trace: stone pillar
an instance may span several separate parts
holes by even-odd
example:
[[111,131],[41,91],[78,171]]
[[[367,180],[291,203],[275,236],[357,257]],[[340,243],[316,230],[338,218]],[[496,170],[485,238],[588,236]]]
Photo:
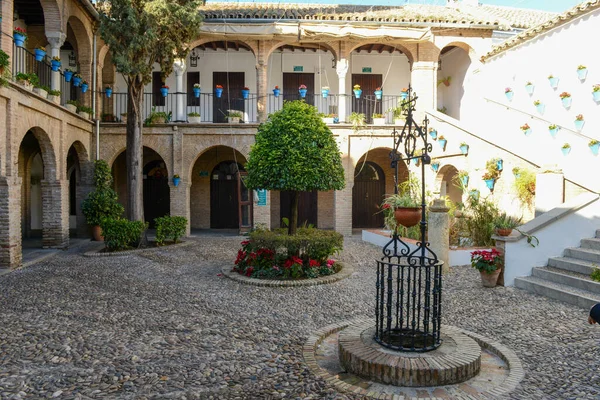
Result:
[[349,63],[347,59],[341,59],[337,61],[336,70],[339,80],[339,88],[338,113],[338,117],[340,122],[347,122],[346,99],[346,80],[347,74],[349,67]]
[[337,232],[345,236],[352,236],[352,197],[353,181],[346,181],[346,187],[342,190],[334,192],[334,227]]
[[266,205],[258,205],[258,200],[255,191],[251,191],[254,198],[253,205],[253,227],[261,227],[267,229],[271,229],[271,191],[267,191],[267,198]]
[[438,259],[444,263],[442,269],[445,274],[450,271],[449,255],[449,208],[447,207],[444,199],[435,199],[429,208],[428,225],[428,240],[430,243],[430,249],[437,255]]
[[256,63],[257,79],[257,115],[259,123],[266,121],[268,113],[267,112],[268,97],[267,88],[268,81],[267,68],[267,63]]
[[21,213],[21,178],[0,177],[0,268],[15,268],[20,266],[22,262]]
[[411,83],[413,90],[418,97],[417,103],[416,118],[419,123],[424,116],[424,111],[432,110],[436,110],[437,98],[437,73],[438,63],[430,61],[419,61],[413,63],[411,77]]
[[560,172],[555,173],[541,173],[536,175],[535,215],[536,217],[560,205],[564,202],[564,175]]
[[69,243],[69,181],[67,179],[54,181],[42,180],[41,186],[42,194],[42,244],[44,248],[63,248],[68,247]]
[[[49,43],[50,51],[50,57],[60,57],[60,49],[63,45],[66,39],[66,35],[61,32],[47,32],[46,36]],[[60,71],[51,72],[51,86],[52,90],[60,90]]]
[[184,59],[177,59],[174,63],[173,68],[176,78],[176,110],[175,121],[183,122],[187,120],[186,109],[186,98],[184,89],[183,84],[183,76],[186,70],[186,65]]
[[12,56],[13,42],[11,38],[13,30],[13,17],[14,11],[13,6],[15,1],[13,0],[0,1],[0,7],[1,15],[3,16],[1,26],[1,31],[7,35],[0,34],[0,47],[4,52],[8,54],[12,61]]
[[181,216],[187,219],[186,236],[189,236],[191,231],[190,224],[190,186],[183,177],[178,186],[175,186],[171,178],[169,179],[170,195],[170,216]]

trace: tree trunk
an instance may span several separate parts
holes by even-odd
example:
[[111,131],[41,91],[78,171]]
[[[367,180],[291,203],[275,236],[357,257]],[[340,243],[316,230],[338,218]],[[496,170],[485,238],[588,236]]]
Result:
[[298,215],[298,211],[299,191],[292,191],[290,198],[290,219],[288,229],[288,235],[292,235],[296,234],[297,229]]
[[144,221],[143,195],[143,152],[142,133],[143,117],[142,112],[143,94],[144,86],[141,80],[137,79],[132,79],[129,83],[128,88],[127,113],[126,155],[127,173],[127,186],[128,190],[127,213],[128,218],[133,221]]

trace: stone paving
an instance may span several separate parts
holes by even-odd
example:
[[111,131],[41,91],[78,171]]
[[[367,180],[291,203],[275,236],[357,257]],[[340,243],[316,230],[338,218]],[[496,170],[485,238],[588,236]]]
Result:
[[[117,257],[85,258],[78,253],[86,249],[68,251],[30,267],[0,276],[0,399],[46,398],[159,399],[177,398],[186,399],[356,399],[360,397],[336,392],[331,385],[311,374],[302,357],[302,346],[312,332],[329,324],[370,315],[374,301],[374,258],[379,257],[380,249],[360,241],[359,236],[348,239],[341,260],[355,265],[355,273],[349,278],[329,285],[289,288],[267,288],[241,284],[221,276],[221,266],[234,260],[241,238],[202,236],[194,245]],[[523,363],[527,376],[510,398],[517,399],[596,399],[600,397],[600,327],[586,325],[587,311],[510,288],[483,289],[478,273],[469,267],[455,267],[444,281],[444,322],[499,341],[514,350]]]

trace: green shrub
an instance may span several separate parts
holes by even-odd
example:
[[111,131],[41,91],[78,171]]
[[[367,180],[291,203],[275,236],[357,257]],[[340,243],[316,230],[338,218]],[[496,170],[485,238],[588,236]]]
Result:
[[110,218],[114,219],[118,218],[123,214],[124,210],[123,206],[118,201],[118,196],[115,191],[111,188],[112,180],[112,175],[107,163],[103,160],[97,160],[95,163],[94,180],[95,188],[82,203],[82,211],[86,218],[88,224],[93,226],[100,225],[105,218]]
[[536,175],[533,171],[525,169],[519,169],[518,173],[518,177],[515,178],[514,187],[518,198],[523,205],[531,206],[535,197],[536,185]]
[[296,235],[287,235],[287,230],[281,229],[271,231],[257,230],[250,233],[250,240],[255,243],[257,247],[271,250],[278,254],[282,254],[286,256],[298,255],[304,259],[313,259],[322,262],[332,255],[343,249],[343,236],[337,232],[312,228],[298,228]]
[[466,218],[461,218],[456,222],[462,225],[458,227],[459,231],[464,232],[471,241],[470,245],[477,246],[493,246],[496,242],[491,238],[495,230],[495,222],[501,213],[491,200],[470,196],[468,200],[463,213]]
[[183,217],[179,216],[163,216],[155,219],[156,231],[156,242],[158,245],[162,245],[166,239],[171,240],[175,243],[177,243],[179,238],[185,235],[186,230],[187,226],[187,219]]
[[134,247],[137,247],[141,238],[142,234],[147,228],[148,224],[141,221],[130,221],[126,219],[120,219],[106,218],[101,222],[101,227],[103,234],[106,247],[111,251],[123,250]]

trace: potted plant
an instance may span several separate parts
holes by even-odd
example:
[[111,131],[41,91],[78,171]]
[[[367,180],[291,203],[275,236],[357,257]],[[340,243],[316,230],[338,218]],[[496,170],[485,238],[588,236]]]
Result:
[[107,98],[110,98],[112,96],[113,90],[110,86],[106,86],[105,89],[105,94]]
[[399,185],[399,193],[386,197],[383,202],[381,208],[384,213],[385,225],[392,230],[396,230],[399,225],[409,228],[418,224],[421,219],[422,210],[418,200],[412,194],[418,192],[415,188],[410,186],[415,186],[413,181],[408,180]]
[[593,100],[596,102],[600,102],[600,84],[595,84],[594,86],[593,84],[592,90]]
[[71,82],[72,78],[74,74],[74,72],[69,69],[66,69],[63,73],[66,82]]
[[555,137],[558,132],[560,128],[555,124],[550,124],[548,127],[550,133],[552,137]]
[[65,106],[70,112],[76,113],[78,108],[79,103],[75,100],[68,100]]
[[507,215],[505,211],[497,216],[494,220],[494,224],[497,235],[505,237],[508,236],[512,233],[512,230],[519,226],[522,222],[522,218],[518,218],[511,216]]
[[404,125],[406,118],[406,117],[405,113],[409,106],[409,103],[399,102],[397,106],[389,109],[388,112],[392,112],[395,126],[396,125]]
[[460,150],[463,155],[468,155],[469,145],[465,142],[461,142],[460,145]]
[[215,94],[217,98],[221,98],[223,91],[223,86],[218,84],[215,87]]
[[77,109],[77,113],[83,118],[86,119],[90,119],[90,117],[93,113],[93,109],[92,108],[80,105],[79,105]]
[[536,100],[535,102],[534,100],[534,105],[536,108],[538,112],[538,113],[543,114],[545,110],[545,106],[540,100]]
[[355,95],[355,98],[360,98],[362,93],[362,89],[361,89],[360,85],[357,84],[353,86],[353,91]]
[[448,77],[444,77],[438,81],[438,86],[441,82],[442,83],[447,87],[449,87],[451,82],[451,76],[446,76]]
[[513,90],[509,87],[505,88],[505,95],[509,101],[512,101],[514,94]]
[[423,151],[419,149],[414,151],[413,157],[411,160],[414,165],[418,167],[420,164],[422,152]]
[[491,172],[487,171],[482,177],[483,180],[485,181],[486,185],[490,191],[494,191],[495,181],[497,177],[497,176]]
[[34,92],[36,93],[40,96],[46,99],[48,95],[48,91],[51,89],[49,87],[37,84],[35,85],[34,86]]
[[432,161],[431,166],[431,167],[435,173],[437,173],[439,169],[440,163],[439,161]]
[[336,116],[335,114],[322,114],[321,117],[323,122],[327,124],[333,124]]
[[59,71],[59,70],[61,66],[61,61],[60,57],[56,56],[53,56],[51,60],[51,67],[52,71],[56,72]]
[[438,138],[438,143],[444,152],[447,144],[447,139],[442,135],[441,134]]
[[241,118],[243,117],[242,113],[240,111],[234,110],[229,110],[228,113],[227,120],[228,118],[228,123],[239,123]]
[[372,116],[374,125],[385,125],[385,118],[383,114],[375,113]]
[[567,109],[571,107],[572,102],[572,98],[570,93],[566,92],[562,92],[559,96],[560,96],[562,103],[563,107],[567,108]]
[[169,86],[165,85],[162,85],[160,89],[161,94],[163,97],[167,97],[169,90]]
[[570,153],[571,149],[571,147],[569,143],[564,143],[561,149],[561,150],[564,156],[566,156]]
[[433,128],[430,128],[429,130],[429,134],[433,140],[437,140],[437,130]]
[[59,90],[55,90],[49,89],[48,92],[48,99],[56,104],[59,104],[60,106],[61,98],[61,91]]
[[16,27],[13,30],[13,38],[14,42],[17,47],[23,47],[24,43],[27,39],[27,34],[24,28]]
[[173,177],[173,183],[175,187],[178,187],[180,183],[181,179],[179,175],[177,174],[176,173]]
[[199,98],[201,93],[201,87],[200,83],[195,83],[192,88],[193,92],[195,98]]
[[107,163],[103,160],[97,160],[95,163],[94,180],[95,188],[82,203],[82,212],[86,218],[88,224],[92,226],[94,240],[103,241],[100,225],[104,220],[109,218],[114,219],[120,217],[124,210],[123,206],[118,202],[118,197],[116,193],[112,188],[112,175],[111,170]]
[[302,84],[299,87],[299,93],[301,97],[301,98],[305,98],[307,93],[307,89],[306,85]]
[[377,87],[374,92],[375,95],[377,100],[381,100],[382,98],[382,94],[383,92],[381,87]]
[[551,87],[554,89],[556,89],[558,85],[559,79],[551,74],[548,77],[549,82]]
[[496,164],[496,170],[498,171],[502,171],[503,169],[503,159],[498,158],[494,159],[494,160]]
[[499,252],[494,248],[490,250],[478,250],[471,253],[471,265],[480,272],[483,287],[495,287],[501,271],[503,260]]
[[460,170],[457,175],[458,180],[459,182],[459,186],[461,186],[463,188],[467,188],[469,183],[469,176],[468,171],[462,170]]
[[82,78],[80,74],[76,73],[73,75],[72,82],[73,80],[73,86],[78,87],[79,87],[83,79]]
[[280,89],[279,86],[276,85],[273,90],[273,93],[275,97],[279,97],[280,93]]
[[512,170],[513,174],[515,178],[519,178],[521,175],[521,168],[519,167],[514,167]]
[[145,119],[144,124],[145,125],[156,124],[163,124],[167,122],[169,118],[167,114],[167,113],[160,111],[156,111],[156,107],[152,107],[151,111],[147,118]]
[[88,92],[87,91],[89,87],[88,83],[86,82],[88,81],[82,80],[81,85],[81,89],[82,93]]
[[600,143],[598,140],[594,139],[592,139],[588,144],[593,154],[593,155],[597,156],[599,151]]
[[532,82],[528,81],[525,86],[526,92],[530,95],[532,95],[534,91],[534,84]]
[[120,114],[121,118],[121,122],[125,124],[127,124],[127,113],[122,113]]
[[400,93],[401,98],[402,100],[406,100],[408,97],[408,90],[407,88],[403,88]]
[[323,86],[321,90],[322,96],[323,98],[327,98],[330,90],[331,89],[327,86]]
[[198,124],[196,123],[201,123],[201,116],[199,113],[195,112],[190,112],[192,113],[188,113],[188,122],[191,123]]
[[39,62],[43,60],[46,55],[46,51],[45,47],[41,46],[39,46],[34,49],[34,54],[35,60]]
[[578,114],[574,122],[575,127],[578,132],[582,130],[585,123],[583,114]]
[[583,65],[579,65],[577,69],[577,73],[578,77],[579,80],[583,81],[586,79],[588,70],[587,71],[587,67]]
[[366,114],[353,112],[349,117],[349,120],[353,127],[353,130],[357,130],[361,127],[365,126],[365,115]]
[[529,125],[526,122],[525,124],[520,127],[520,128],[525,135],[527,136],[531,133],[531,129]]
[[249,87],[244,87],[242,90],[242,97],[243,99],[247,99],[249,98],[249,94],[250,90]]
[[34,86],[38,82],[37,75],[34,73],[30,74],[22,73],[17,73],[15,76],[17,83],[25,87],[26,90],[32,91]]

